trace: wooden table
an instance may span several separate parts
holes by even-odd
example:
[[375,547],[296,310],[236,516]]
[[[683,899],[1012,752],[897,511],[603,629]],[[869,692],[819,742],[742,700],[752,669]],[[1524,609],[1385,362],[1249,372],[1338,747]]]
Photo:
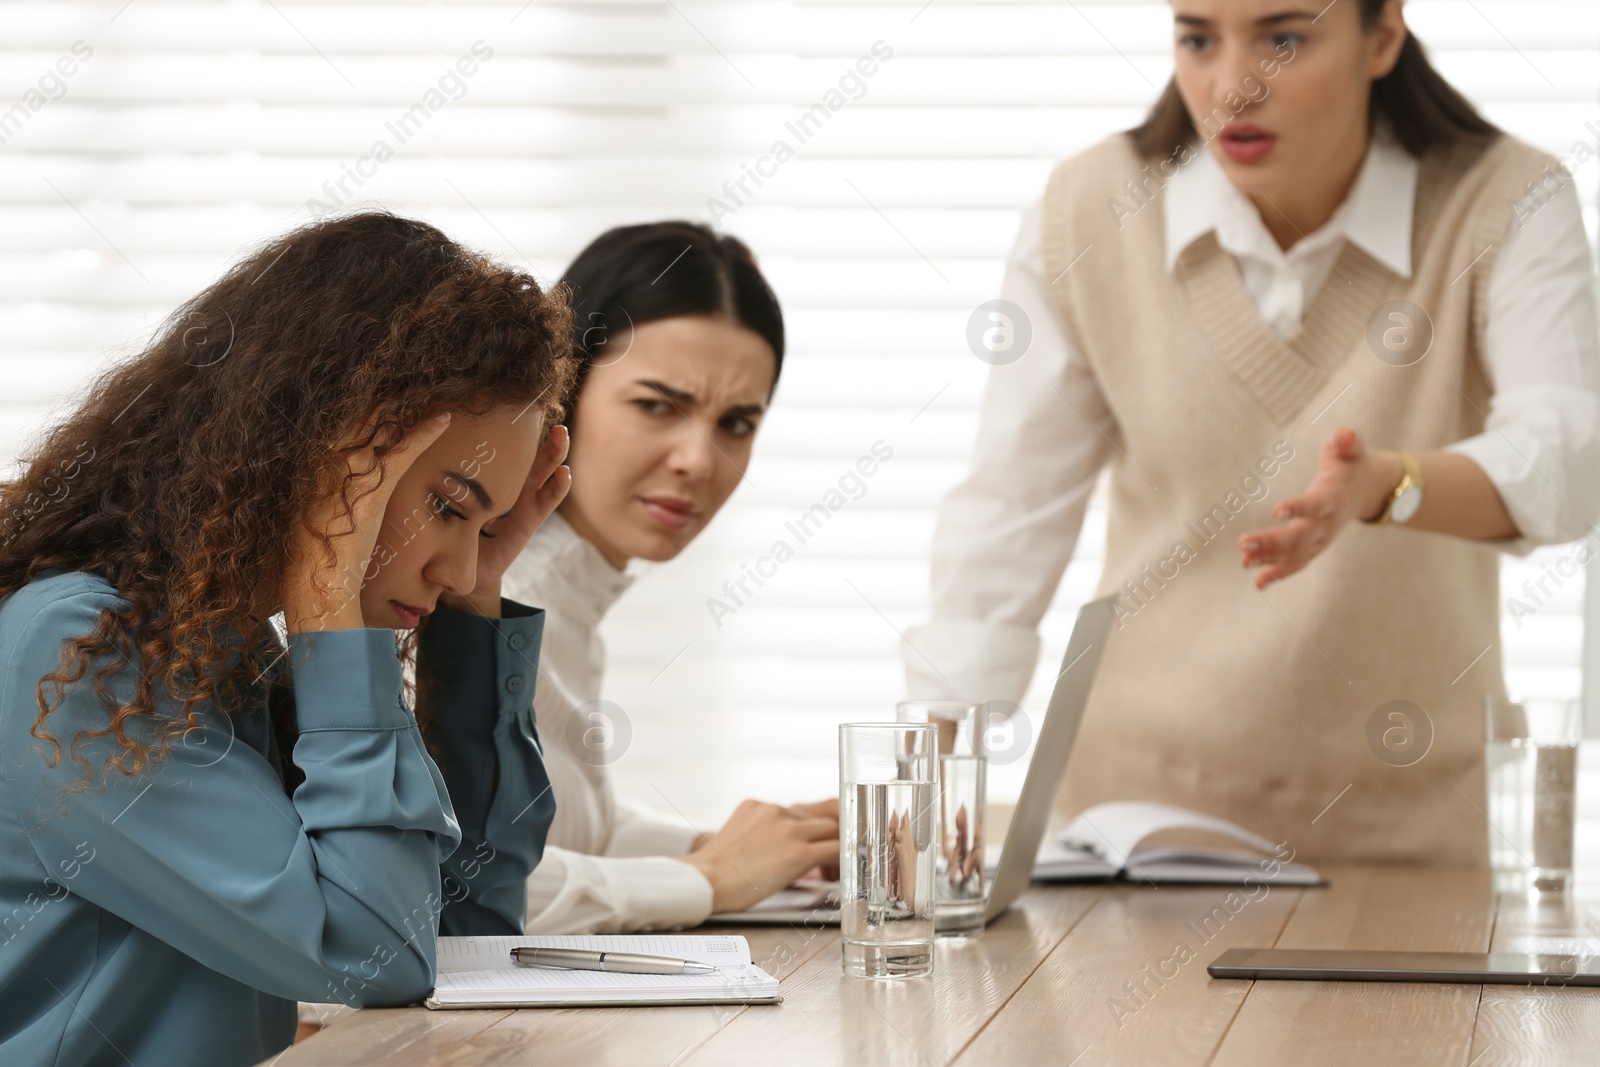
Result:
[[1555,898],[1494,897],[1486,875],[1395,867],[1328,867],[1329,888],[1256,890],[1254,900],[1224,888],[1035,887],[975,942],[940,941],[931,979],[877,981],[842,978],[837,930],[746,929],[756,960],[782,980],[783,1005],[432,1012],[417,1007],[354,1012],[270,1062],[276,1067],[355,1067],[359,1065],[499,1065],[505,1067],[704,1065],[1069,1065],[1412,1065],[1600,1064],[1600,989],[1426,984],[1258,982],[1210,979],[1204,967],[1228,946],[1483,951],[1600,952],[1600,898],[1580,893]]

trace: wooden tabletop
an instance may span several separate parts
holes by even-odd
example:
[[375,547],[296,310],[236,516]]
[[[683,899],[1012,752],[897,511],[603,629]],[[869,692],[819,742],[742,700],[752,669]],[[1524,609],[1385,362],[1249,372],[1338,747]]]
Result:
[[746,928],[756,962],[781,978],[782,1005],[448,1011],[408,1008],[356,1011],[268,1063],[276,1067],[363,1067],[373,1065],[501,1065],[505,1067],[631,1067],[733,1065],[1059,1065],[1406,1065],[1600,1064],[1600,988],[1215,980],[1204,969],[1226,947],[1270,947],[1600,953],[1600,897],[1583,894],[1495,897],[1484,874],[1392,867],[1326,867],[1328,888],[1255,890],[1251,900],[1234,888],[1035,887],[973,942],[940,939],[931,978],[880,982],[842,977],[837,929]]

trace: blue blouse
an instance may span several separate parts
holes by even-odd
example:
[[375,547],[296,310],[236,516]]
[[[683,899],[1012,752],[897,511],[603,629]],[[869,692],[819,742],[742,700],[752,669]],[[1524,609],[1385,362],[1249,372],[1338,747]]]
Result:
[[[419,632],[419,668],[429,678],[436,763],[405,701],[393,631],[373,629],[291,634],[285,655],[249,686],[241,711],[231,718],[208,706],[156,770],[128,778],[113,768],[106,788],[97,781],[107,739],[86,740],[78,747],[95,771],[95,783],[72,793],[85,768],[67,753],[54,769],[46,765],[47,743],[32,737],[38,680],[58,668],[63,640],[90,633],[102,608],[118,603],[116,591],[97,575],[65,571],[37,579],[0,603],[0,1062],[9,1067],[246,1067],[289,1046],[296,1032],[296,1000],[339,1001],[358,1006],[407,1004],[428,995],[435,981],[437,934],[513,934],[522,932],[525,879],[538,862],[555,808],[531,709],[544,613],[505,600],[503,619],[484,619],[440,607]],[[91,672],[44,722],[66,749],[80,729],[107,726],[106,706],[95,690]],[[268,694],[274,685],[292,685],[298,731],[291,758],[305,778],[291,791],[268,715]],[[126,667],[108,678],[113,698],[127,700],[135,673]],[[130,719],[129,734],[147,742],[156,736],[146,716]]]

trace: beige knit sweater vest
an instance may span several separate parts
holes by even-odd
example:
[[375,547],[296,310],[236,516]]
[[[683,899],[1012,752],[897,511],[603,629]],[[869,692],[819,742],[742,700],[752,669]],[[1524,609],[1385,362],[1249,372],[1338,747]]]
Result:
[[[1303,571],[1258,593],[1240,564],[1235,542],[1245,531],[1273,526],[1272,505],[1305,490],[1315,473],[1319,446],[1338,425],[1350,425],[1372,448],[1435,449],[1482,431],[1491,396],[1481,355],[1487,286],[1516,202],[1555,160],[1509,137],[1461,145],[1423,157],[1415,193],[1411,279],[1403,279],[1348,241],[1295,338],[1283,343],[1260,318],[1233,261],[1210,233],[1185,249],[1170,275],[1164,268],[1163,205],[1152,169],[1119,134],[1057,167],[1047,187],[1043,227],[1046,271],[1069,337],[1088,362],[1117,422],[1106,557],[1099,593],[1121,592],[1119,611],[1063,788],[1064,815],[1113,798],[1163,801],[1234,819],[1313,861],[1391,861],[1483,865],[1487,855],[1481,697],[1504,691],[1498,628],[1498,557],[1493,546],[1399,527],[1351,524]],[[1409,301],[1431,319],[1432,343],[1418,360],[1421,335],[1408,338],[1389,301]]]

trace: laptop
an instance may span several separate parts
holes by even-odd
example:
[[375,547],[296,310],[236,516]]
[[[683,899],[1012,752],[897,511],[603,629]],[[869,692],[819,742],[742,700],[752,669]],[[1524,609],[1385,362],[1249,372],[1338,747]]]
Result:
[[[1052,693],[1019,799],[986,893],[985,924],[1003,914],[1028,886],[1053,806],[1058,786],[1071,754],[1098,666],[1112,627],[1114,595],[1081,606]],[[784,890],[748,911],[712,914],[707,922],[747,925],[839,925],[838,883],[812,882]]]

